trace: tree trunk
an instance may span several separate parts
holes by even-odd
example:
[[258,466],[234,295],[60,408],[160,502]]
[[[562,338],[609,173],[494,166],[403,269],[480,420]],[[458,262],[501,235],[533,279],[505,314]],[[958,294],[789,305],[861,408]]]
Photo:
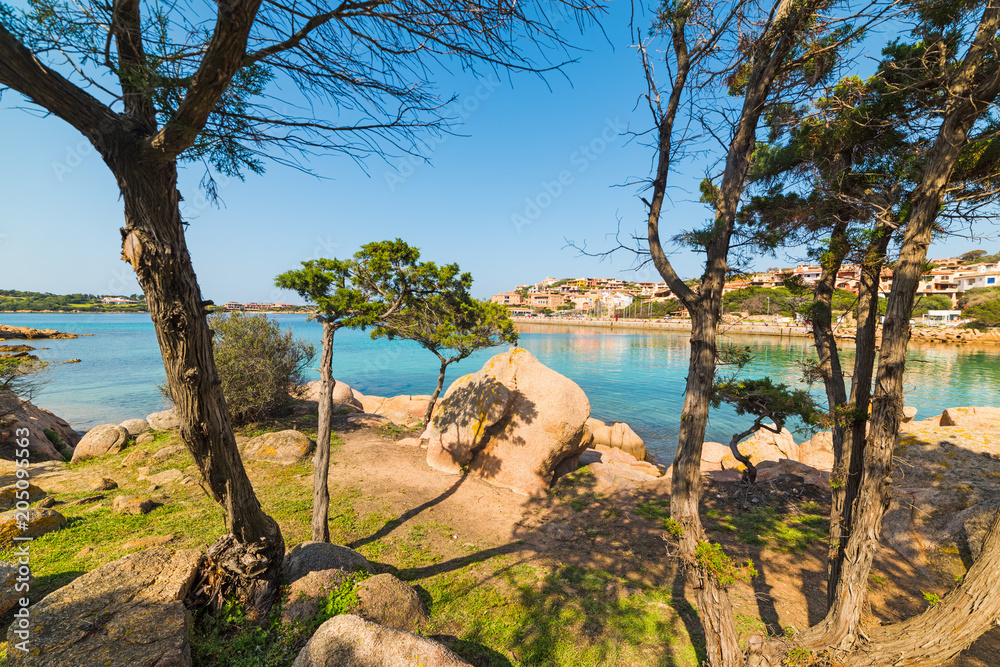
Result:
[[147,164],[125,150],[107,160],[116,176],[124,202],[126,226],[123,230],[123,259],[130,262],[145,293],[164,363],[168,385],[181,423],[180,435],[195,461],[215,500],[226,509],[228,533],[208,549],[209,561],[223,573],[220,596],[237,598],[252,617],[261,615],[271,606],[278,588],[285,546],[278,524],[264,513],[248,478],[237,447],[213,356],[212,333],[208,327],[204,305],[186,245],[180,211],[175,162]]
[[997,584],[997,574],[1000,570],[1000,512],[998,512],[983,542],[980,555],[969,569],[962,584],[943,597],[939,604],[930,607],[922,614],[897,624],[872,628],[868,640],[846,659],[846,664],[852,667],[880,667],[887,664],[896,667],[920,667],[936,665],[953,658],[973,643],[977,638],[1000,622],[1000,588]]
[[679,432],[678,452],[673,464],[671,499],[671,516],[684,530],[679,539],[680,555],[688,583],[695,591],[701,621],[704,628],[708,663],[714,667],[734,667],[742,664],[742,651],[739,646],[732,607],[728,592],[698,560],[696,550],[699,543],[708,541],[701,523],[699,512],[701,489],[701,458],[716,364],[716,338],[718,311],[709,299],[703,299],[703,307],[692,311],[691,356]]
[[871,398],[873,373],[877,350],[878,310],[878,291],[881,273],[892,232],[891,228],[882,224],[866,251],[861,266],[858,307],[858,322],[855,339],[855,358],[845,427],[843,435],[842,455],[838,460],[832,479],[839,481],[838,488],[834,489],[831,516],[840,518],[836,525],[831,523],[830,551],[828,563],[828,604],[833,608],[843,566],[846,546],[852,520],[855,499],[858,493],[865,453],[869,407]]
[[328,481],[332,416],[333,410],[333,393],[335,382],[332,372],[332,362],[334,339],[337,327],[333,323],[323,320],[321,359],[320,367],[321,387],[318,411],[318,422],[316,450],[313,462],[313,492],[311,530],[312,540],[319,542],[330,542],[328,519],[329,498]]
[[451,363],[451,359],[446,360],[442,355],[437,355],[440,361],[440,370],[436,387],[429,401],[427,409],[424,418],[424,426],[429,427],[436,401],[442,390],[445,378],[447,366]]
[[[952,76],[948,86],[949,101],[934,143],[927,153],[922,176],[911,198],[910,213],[886,309],[869,431],[860,468],[857,494],[849,508],[850,514],[840,576],[830,611],[820,627],[822,631],[817,643],[816,634],[810,633],[808,643],[847,649],[858,643],[860,618],[867,591],[868,578],[880,536],[882,519],[890,504],[893,454],[903,409],[903,376],[910,332],[909,321],[933,229],[952,173],[960,155],[967,145],[969,132],[976,120],[991,107],[992,100],[1000,93],[1000,71],[990,72],[986,81],[978,81],[976,76],[985,58],[995,51],[994,42],[1000,20],[1000,2],[992,0],[984,10],[976,35],[961,65]],[[941,637],[938,641],[960,644],[960,638]],[[925,637],[911,637],[911,641],[920,644],[927,642]]]
[[829,254],[822,263],[823,271],[814,291],[814,302],[811,314],[814,342],[818,357],[818,367],[823,379],[827,397],[829,414],[832,420],[832,441],[834,453],[834,465],[831,477],[833,483],[830,524],[830,551],[828,559],[831,563],[835,560],[836,547],[841,541],[844,489],[849,458],[844,454],[844,423],[841,411],[847,402],[846,388],[837,344],[833,329],[832,312],[832,300],[836,285],[837,274],[842,266],[848,250],[847,231],[848,223],[838,218],[831,233]]

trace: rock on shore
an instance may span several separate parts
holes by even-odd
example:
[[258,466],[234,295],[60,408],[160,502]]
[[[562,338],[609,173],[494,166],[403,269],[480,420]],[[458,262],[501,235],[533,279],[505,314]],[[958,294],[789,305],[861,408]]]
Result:
[[[0,419],[0,453],[6,458],[14,458],[13,454],[16,448],[17,441],[24,437],[23,431],[18,437],[19,429],[27,429],[28,448],[34,458],[64,461],[63,452],[71,456],[72,450],[81,440],[81,436],[64,420],[50,412],[38,407],[26,400],[19,400],[19,405],[9,414]],[[61,449],[57,443],[62,443]]]
[[[189,637],[192,618],[182,602],[197,578],[204,556],[197,550],[176,551],[162,547],[131,554],[93,570],[47,596],[30,608],[32,629],[30,652],[12,650],[7,653],[11,666],[58,665],[126,667],[183,667],[192,665]],[[8,631],[7,637],[10,647],[18,642],[14,623]]]
[[514,348],[488,360],[480,371],[457,379],[436,407],[429,427],[423,436],[428,440],[427,463],[433,468],[453,474],[461,474],[462,470],[491,484],[529,495],[544,491],[551,483],[556,470],[565,461],[573,462],[593,441],[586,424],[591,405],[585,394],[576,383],[545,366],[523,348]]
[[20,327],[4,325],[0,324],[0,340],[9,339],[68,339],[79,338],[76,334],[62,332],[51,329],[35,329],[28,327]]

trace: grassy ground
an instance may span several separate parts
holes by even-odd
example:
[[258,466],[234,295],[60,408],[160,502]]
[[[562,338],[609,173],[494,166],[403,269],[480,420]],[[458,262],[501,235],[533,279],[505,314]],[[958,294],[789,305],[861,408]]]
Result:
[[[391,572],[416,588],[430,610],[430,622],[422,631],[444,643],[477,666],[557,665],[561,666],[632,665],[691,666],[698,664],[699,651],[686,630],[695,616],[689,604],[671,590],[606,568],[577,564],[527,551],[519,540],[504,544],[457,542],[449,525],[421,515],[407,519],[356,485],[342,484],[331,487],[330,526],[333,543],[352,545],[372,562],[377,572]],[[180,442],[175,434],[159,433],[153,443],[130,447],[120,454],[67,466],[65,475],[38,481],[59,502],[54,508],[68,518],[66,527],[32,542],[33,598],[37,600],[84,573],[134,551],[165,543],[172,548],[204,549],[225,531],[224,514],[197,483],[197,471],[186,449],[155,463],[149,459],[124,464],[139,451],[154,453]],[[192,642],[195,664],[214,666],[289,665],[315,625],[285,626],[274,619],[263,628],[252,627],[231,604],[216,616],[198,612]],[[288,466],[252,463],[247,468],[264,508],[279,522],[288,546],[309,539],[311,463]],[[110,511],[111,500],[120,493],[149,495],[160,504],[146,516],[125,516]],[[148,474],[176,468],[193,478],[188,484],[173,483],[156,490],[137,478],[139,466],[149,466]],[[566,499],[553,497],[546,501],[576,514],[592,509],[594,499],[586,496],[586,508],[576,494]],[[111,477],[120,489],[104,492],[90,491],[89,479]],[[310,418],[299,418],[295,426],[311,435]],[[618,520],[621,511],[600,510],[608,523]],[[248,430],[250,435],[291,424],[274,424]],[[337,461],[342,441],[336,440],[332,459]],[[341,603],[335,594],[329,602],[331,610]],[[0,620],[6,627],[13,618],[10,614]],[[0,559],[10,559],[11,553],[0,552]]]

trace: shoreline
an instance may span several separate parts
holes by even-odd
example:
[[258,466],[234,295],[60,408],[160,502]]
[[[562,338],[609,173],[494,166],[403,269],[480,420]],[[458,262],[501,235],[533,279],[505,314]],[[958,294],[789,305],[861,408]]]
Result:
[[[61,314],[84,315],[117,315],[127,314],[150,315],[148,310],[113,311],[67,310],[40,310],[24,311],[20,310],[18,311],[0,311],[0,319],[6,314],[26,315],[27,314]],[[311,311],[293,311],[289,310],[273,311],[270,310],[266,311],[226,311],[222,313],[214,313],[210,312],[209,314],[226,314],[235,312],[239,312],[243,314],[261,314],[270,315],[297,314],[308,315]]]
[[[534,325],[608,329],[612,331],[690,333],[690,320],[655,321],[641,320],[602,320],[532,317],[510,317],[516,325]],[[994,329],[984,333],[969,329],[948,329],[920,327],[914,329],[909,343],[932,343],[961,345],[971,343],[1000,345],[1000,330]],[[728,324],[720,322],[719,331],[724,334],[760,335],[784,338],[801,338],[812,339],[811,329],[803,325],[753,324]],[[838,340],[854,341],[854,328],[841,328],[833,333]]]

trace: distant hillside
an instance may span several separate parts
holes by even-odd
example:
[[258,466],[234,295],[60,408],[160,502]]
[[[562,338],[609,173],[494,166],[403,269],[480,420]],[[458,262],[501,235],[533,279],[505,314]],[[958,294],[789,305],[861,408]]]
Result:
[[0,290],[0,312],[26,311],[31,312],[51,311],[56,312],[147,312],[144,295],[138,295],[111,297],[135,303],[102,303],[105,297],[89,294],[77,294],[61,295],[14,290]]

